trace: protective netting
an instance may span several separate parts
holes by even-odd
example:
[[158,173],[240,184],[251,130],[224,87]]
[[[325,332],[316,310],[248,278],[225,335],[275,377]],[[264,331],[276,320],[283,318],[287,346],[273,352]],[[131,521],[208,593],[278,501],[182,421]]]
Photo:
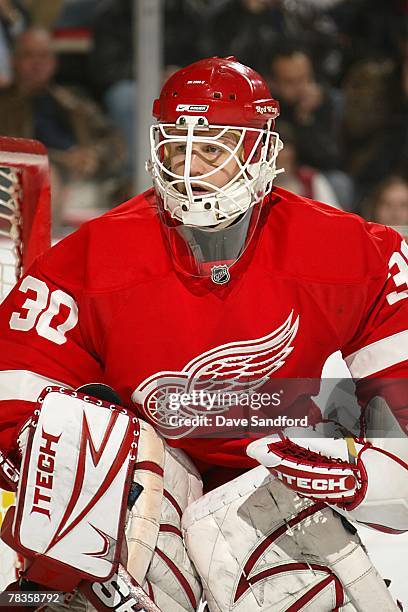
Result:
[[16,168],[0,166],[0,302],[7,295],[15,283],[21,272],[22,262],[22,236],[21,229],[22,223],[21,202],[22,198],[21,171]]

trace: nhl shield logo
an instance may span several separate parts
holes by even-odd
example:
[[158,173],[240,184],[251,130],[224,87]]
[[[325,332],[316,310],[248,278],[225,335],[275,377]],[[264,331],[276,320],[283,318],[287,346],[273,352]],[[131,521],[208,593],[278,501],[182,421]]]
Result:
[[230,279],[229,267],[225,264],[223,265],[215,266],[211,268],[211,277],[212,281],[216,284],[223,284],[227,283]]

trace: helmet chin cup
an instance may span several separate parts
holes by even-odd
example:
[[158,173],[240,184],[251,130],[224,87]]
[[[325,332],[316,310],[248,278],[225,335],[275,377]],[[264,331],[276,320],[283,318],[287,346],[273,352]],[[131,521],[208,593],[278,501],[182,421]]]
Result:
[[170,214],[174,218],[184,224],[199,227],[214,227],[227,221],[232,222],[237,217],[248,209],[253,204],[252,195],[243,181],[234,183],[228,190],[222,190],[218,193],[208,194],[191,203],[184,198],[173,188],[165,189],[163,194],[164,200],[164,207]]

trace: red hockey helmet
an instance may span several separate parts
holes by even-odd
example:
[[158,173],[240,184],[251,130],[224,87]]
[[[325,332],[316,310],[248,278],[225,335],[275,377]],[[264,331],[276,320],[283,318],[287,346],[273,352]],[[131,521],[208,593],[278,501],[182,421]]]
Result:
[[181,114],[204,115],[210,124],[217,125],[232,125],[259,128],[263,128],[268,120],[275,120],[279,113],[279,103],[272,98],[265,80],[254,70],[242,64],[233,55],[225,58],[214,57],[198,61],[178,71],[168,79],[162,90],[159,98],[155,100],[153,108],[153,116],[160,122],[175,123]]

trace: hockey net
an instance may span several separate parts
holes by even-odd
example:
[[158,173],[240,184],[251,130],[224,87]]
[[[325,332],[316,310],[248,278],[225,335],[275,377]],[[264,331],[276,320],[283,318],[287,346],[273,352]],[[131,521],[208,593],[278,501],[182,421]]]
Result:
[[[41,143],[31,140],[0,137],[0,302],[6,297],[17,280],[39,254],[50,246],[50,193],[48,160],[45,148]],[[15,578],[19,562],[14,552],[0,540],[0,591]],[[12,493],[0,490],[0,527],[7,509],[14,503],[14,497]]]

